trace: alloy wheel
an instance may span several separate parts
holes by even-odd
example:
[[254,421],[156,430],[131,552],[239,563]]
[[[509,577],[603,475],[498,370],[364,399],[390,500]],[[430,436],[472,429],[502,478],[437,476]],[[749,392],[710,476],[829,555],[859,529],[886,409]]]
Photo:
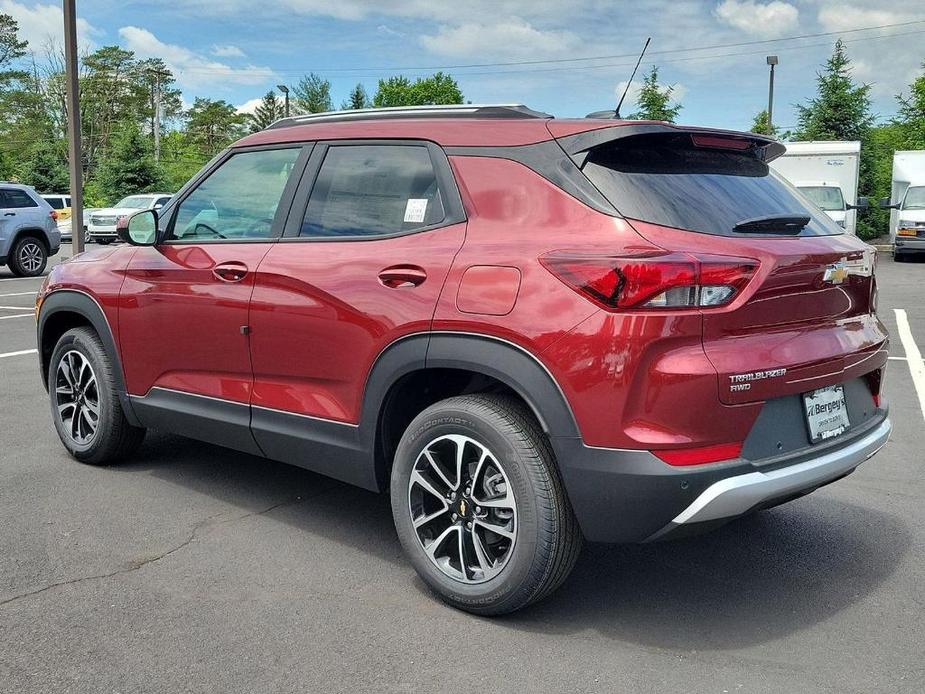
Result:
[[75,349],[64,354],[57,366],[55,382],[55,398],[57,414],[65,432],[78,445],[86,445],[92,441],[99,427],[100,417],[100,400],[96,376],[87,358]]
[[44,251],[37,241],[28,241],[19,248],[19,263],[23,270],[30,274],[40,272],[44,260]]
[[415,533],[430,561],[446,576],[467,584],[483,583],[498,575],[510,559],[516,541],[517,529],[517,507],[510,483],[496,456],[483,444],[466,435],[446,435],[435,439],[425,446],[414,464],[408,486],[409,511]]

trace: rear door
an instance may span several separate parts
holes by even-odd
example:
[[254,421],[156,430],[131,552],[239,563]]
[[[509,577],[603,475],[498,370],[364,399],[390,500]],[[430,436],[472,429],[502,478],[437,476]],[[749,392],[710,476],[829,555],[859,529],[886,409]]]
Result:
[[[642,236],[668,250],[686,252],[703,259],[722,255],[758,261],[753,278],[727,306],[701,308],[704,350],[718,373],[720,400],[731,405],[810,391],[872,372],[885,364],[886,332],[874,313],[874,250],[844,231],[769,168],[764,160],[773,145],[728,135],[675,132],[621,138],[589,152],[583,170]],[[789,226],[780,219],[803,219],[806,223]]]
[[300,457],[299,463],[360,484],[341,457],[342,467],[326,468],[313,439],[327,436],[327,426],[341,427],[358,423],[364,385],[372,364],[385,347],[403,335],[428,330],[450,264],[464,240],[465,226],[461,202],[444,153],[435,144],[418,141],[321,142],[314,150],[289,217],[285,235],[261,262],[251,305],[251,353],[255,377],[252,401],[254,435],[269,456],[286,460]]

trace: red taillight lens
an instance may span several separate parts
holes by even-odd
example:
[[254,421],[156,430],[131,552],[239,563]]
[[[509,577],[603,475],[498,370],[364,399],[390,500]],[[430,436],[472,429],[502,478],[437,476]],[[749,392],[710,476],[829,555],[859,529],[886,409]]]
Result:
[[722,306],[729,303],[745,286],[758,268],[758,260],[720,256],[698,256],[682,253],[670,253],[632,257],[590,257],[555,253],[540,258],[541,263],[569,286],[609,309],[669,309]]
[[655,456],[668,464],[676,466],[685,466],[705,464],[739,458],[741,454],[742,443],[729,443],[696,448],[652,451]]
[[53,220],[57,221],[59,216],[57,211],[55,210],[51,210],[49,214],[49,215]]

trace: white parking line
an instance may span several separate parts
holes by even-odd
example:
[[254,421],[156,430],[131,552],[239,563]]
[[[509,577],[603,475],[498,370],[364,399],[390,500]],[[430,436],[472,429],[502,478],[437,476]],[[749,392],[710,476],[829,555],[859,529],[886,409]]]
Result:
[[27,310],[31,307],[27,306],[0,306],[0,310],[15,310],[19,311],[23,310]]
[[37,349],[30,349],[28,350],[24,350],[6,353],[0,353],[0,358],[4,358],[20,356],[28,355],[33,354],[37,354]]
[[0,320],[12,319],[17,318],[35,317],[35,313],[25,313],[27,314],[8,315],[4,316],[0,316]]
[[19,281],[40,280],[44,280],[46,276],[40,276],[36,277],[21,277],[23,278],[16,277],[0,278],[0,282]]
[[18,292],[14,293],[6,293],[0,294],[0,297],[6,297],[29,296],[35,296],[38,292]]
[[896,317],[898,333],[907,358],[913,384],[916,389],[923,417],[925,417],[925,365],[920,351],[913,338],[907,315],[905,309],[894,309]]

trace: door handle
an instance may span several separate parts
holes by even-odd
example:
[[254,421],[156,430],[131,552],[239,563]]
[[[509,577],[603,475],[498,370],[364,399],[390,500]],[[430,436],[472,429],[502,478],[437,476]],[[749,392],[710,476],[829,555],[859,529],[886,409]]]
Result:
[[16,213],[8,212],[9,213],[5,213],[4,216],[9,217],[17,216],[16,215]]
[[225,282],[238,282],[244,279],[248,272],[247,268],[243,263],[235,262],[228,262],[216,266],[212,271],[213,275],[219,280]]
[[401,265],[399,266],[394,266],[381,270],[378,275],[379,280],[384,286],[394,289],[406,287],[415,287],[420,285],[426,280],[427,276],[425,270],[417,266],[409,265]]

